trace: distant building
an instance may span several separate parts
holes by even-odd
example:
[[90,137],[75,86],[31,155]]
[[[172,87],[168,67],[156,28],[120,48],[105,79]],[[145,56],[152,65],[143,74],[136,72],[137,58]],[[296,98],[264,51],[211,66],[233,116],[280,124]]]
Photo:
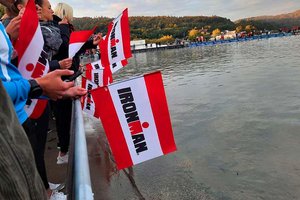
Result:
[[132,40],[134,41],[130,41],[131,48],[132,50],[141,49],[145,48],[146,42],[146,40]]
[[230,31],[226,30],[225,32],[222,32],[222,34],[218,36],[216,36],[216,40],[220,40],[223,39],[221,40],[225,39],[223,40],[232,39],[236,38],[236,31]]

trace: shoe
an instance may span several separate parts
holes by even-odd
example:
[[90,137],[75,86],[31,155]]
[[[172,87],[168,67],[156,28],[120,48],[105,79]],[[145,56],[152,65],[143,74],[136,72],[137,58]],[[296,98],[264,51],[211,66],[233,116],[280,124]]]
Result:
[[48,185],[49,183],[49,188],[52,190],[58,191],[62,190],[65,186],[65,184],[64,183],[60,184],[57,184],[51,183],[49,181]]
[[51,195],[49,200],[67,200],[67,195],[65,195],[65,194],[61,192],[53,191]]
[[61,156],[61,152],[59,152],[57,159],[57,164],[64,164],[68,163],[68,153],[67,153],[63,156]]

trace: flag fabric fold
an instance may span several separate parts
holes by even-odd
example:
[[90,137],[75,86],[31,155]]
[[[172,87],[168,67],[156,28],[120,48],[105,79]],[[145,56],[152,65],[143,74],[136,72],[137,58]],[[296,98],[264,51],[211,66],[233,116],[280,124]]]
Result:
[[[26,6],[26,8],[21,20],[20,26],[19,37],[15,43],[14,47],[18,53],[18,69],[24,78],[29,79],[37,78],[43,76],[49,72],[49,67],[46,52],[43,51],[44,42],[36,10],[35,4],[33,0],[29,0]],[[30,118],[35,119],[39,117],[43,112],[47,105],[48,100],[32,99],[30,104],[25,106],[25,110]]]
[[86,113],[93,117],[98,118],[99,118],[99,115],[96,109],[94,108],[96,107],[92,96],[91,95],[90,91],[93,89],[98,88],[98,85],[97,85],[86,78],[82,76],[82,88],[85,88],[88,92],[86,96],[82,97],[81,106],[82,104],[82,110]]
[[95,26],[92,30],[75,31],[71,33],[69,43],[69,58],[73,58],[75,55],[81,48],[84,44],[92,35],[95,32],[96,28]]
[[112,82],[112,78],[111,74],[116,72],[119,68],[114,68],[115,65],[121,66],[125,66],[128,58],[132,57],[131,49],[130,44],[130,32],[128,16],[128,9],[125,9],[122,13],[109,24],[108,29],[108,33],[99,44],[100,52],[101,50],[101,61],[102,65],[105,69],[107,75],[111,80],[108,82]]
[[91,90],[91,95],[94,101],[96,109],[99,114],[101,120],[116,162],[118,169],[122,169],[162,155],[170,153],[176,150],[176,146],[174,138],[163,84],[162,77],[160,72],[156,72],[151,74],[117,83]]

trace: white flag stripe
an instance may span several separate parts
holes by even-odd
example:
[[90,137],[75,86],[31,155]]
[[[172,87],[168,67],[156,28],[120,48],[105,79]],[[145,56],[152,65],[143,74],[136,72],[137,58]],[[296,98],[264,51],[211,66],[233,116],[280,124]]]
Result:
[[105,70],[101,69],[95,69],[93,70],[92,71],[92,82],[93,82],[99,86],[103,86],[103,71]]
[[[111,52],[111,48],[112,46],[110,40],[111,42],[111,38],[110,37],[108,42],[109,62],[110,64],[118,62],[125,59],[125,56],[123,50],[122,32],[121,27],[121,16],[123,15],[120,15],[120,17],[114,20],[115,31],[115,35],[116,49],[118,57],[112,58]],[[116,26],[115,27],[115,22],[118,22]],[[118,39],[118,43],[117,41]]]
[[104,67],[102,65],[101,60],[97,60],[99,61],[92,62],[91,64],[94,70],[95,69],[104,69]]
[[79,43],[74,43],[69,45],[69,58],[73,58],[77,52],[78,52],[85,42],[77,42]]
[[31,115],[33,112],[36,106],[38,99],[31,99],[31,104],[29,105],[25,105],[24,110],[25,108],[25,112],[26,112],[28,116],[32,116]]
[[[83,110],[85,112],[91,116],[94,117],[95,113],[95,104],[93,98],[89,93],[84,99],[84,103]],[[94,89],[98,87],[97,85],[87,79],[86,78],[86,82],[85,89],[88,90]],[[88,88],[89,84],[91,88]]]
[[[30,43],[26,49],[18,65],[18,68],[20,72],[24,78],[28,79],[32,78],[32,71],[28,71],[26,68],[27,64],[31,62],[35,67],[41,54],[41,50],[43,49],[44,42],[41,30],[39,24],[34,35]],[[44,72],[43,76],[44,75],[48,73],[48,69],[45,69]],[[32,63],[33,60],[36,63]]]
[[[152,113],[151,107],[148,96],[147,91],[145,84],[144,77],[135,79],[118,84],[112,85],[109,88],[110,93],[113,100],[120,123],[124,133],[124,135],[133,163],[137,164],[150,159],[163,155],[158,136],[155,124]],[[133,96],[134,96],[134,100],[141,124],[145,122],[149,123],[149,128],[143,128],[143,132],[147,146],[148,150],[142,152],[138,155],[135,148],[132,137],[120,100],[117,90],[125,88],[130,86]]]
[[[4,62],[0,62],[0,66],[3,74],[7,81],[11,81],[11,78],[8,73],[6,65],[5,66]],[[1,59],[5,60],[5,62],[10,60],[9,54],[8,53],[5,53],[1,54],[2,58]],[[0,36],[0,40],[2,41],[6,40],[6,39],[3,33],[1,32]],[[8,44],[7,42],[3,42],[4,45],[7,45],[3,48],[6,49],[8,50],[9,49]]]
[[115,67],[112,66],[114,65],[110,65],[110,66],[112,73],[114,73],[122,68],[123,68],[122,61],[115,63]]

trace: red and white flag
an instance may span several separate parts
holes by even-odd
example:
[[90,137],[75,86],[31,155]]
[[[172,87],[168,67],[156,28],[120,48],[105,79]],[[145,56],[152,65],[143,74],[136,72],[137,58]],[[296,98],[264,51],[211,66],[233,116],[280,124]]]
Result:
[[101,53],[101,61],[103,66],[109,66],[113,64],[113,63],[117,63],[129,58],[133,55],[131,54],[130,39],[130,32],[128,16],[128,9],[125,9],[120,15],[109,24],[108,28],[108,32],[105,38],[101,41],[100,40],[99,46]]
[[[127,65],[128,63],[128,62],[125,58],[125,60],[120,61],[116,63],[112,63],[110,66],[109,64],[110,70],[112,73],[112,74],[116,72]],[[102,66],[101,60],[96,61],[91,63],[86,64],[86,70],[99,69],[104,69],[103,64]]]
[[97,61],[92,63],[86,64],[86,78],[90,80],[100,86],[106,86],[111,83],[112,83],[112,73],[114,73],[128,64],[127,60],[124,60],[117,63],[114,63],[108,67],[110,67],[110,69],[106,71],[102,65],[100,60]]
[[95,104],[92,96],[91,95],[90,91],[93,89],[98,88],[98,85],[97,85],[84,77],[82,77],[82,88],[84,88],[88,91],[87,95],[82,98],[82,110],[91,116],[98,118],[99,118],[99,114],[97,112],[95,108]]
[[96,28],[95,26],[92,30],[75,31],[71,33],[69,43],[69,58],[73,58],[75,55],[81,48],[84,44],[92,35],[95,32]]
[[92,96],[99,114],[118,168],[122,169],[162,155],[170,153],[176,150],[176,146],[173,134],[170,117],[167,104],[161,73],[157,72],[118,83],[112,84],[106,87],[102,87],[91,91]]
[[127,59],[120,61],[116,63],[114,63],[110,65],[110,69],[112,73],[113,74],[119,70],[127,65],[128,63]]
[[103,84],[103,80],[104,70],[103,69],[93,69],[89,70],[86,70],[86,78],[91,81],[97,85],[103,87],[101,86],[105,86]]
[[[36,10],[35,4],[33,0],[29,0],[22,18],[20,26],[19,37],[15,44],[15,48],[18,53],[18,69],[24,78],[29,79],[41,77],[48,73],[49,69],[47,58],[47,54],[43,50],[44,42]],[[36,119],[42,114],[47,104],[47,100],[41,100],[33,99],[30,105],[25,105],[25,110],[30,118]]]
[[99,69],[104,69],[104,67],[102,65],[100,60],[90,63],[86,64],[86,70]]

